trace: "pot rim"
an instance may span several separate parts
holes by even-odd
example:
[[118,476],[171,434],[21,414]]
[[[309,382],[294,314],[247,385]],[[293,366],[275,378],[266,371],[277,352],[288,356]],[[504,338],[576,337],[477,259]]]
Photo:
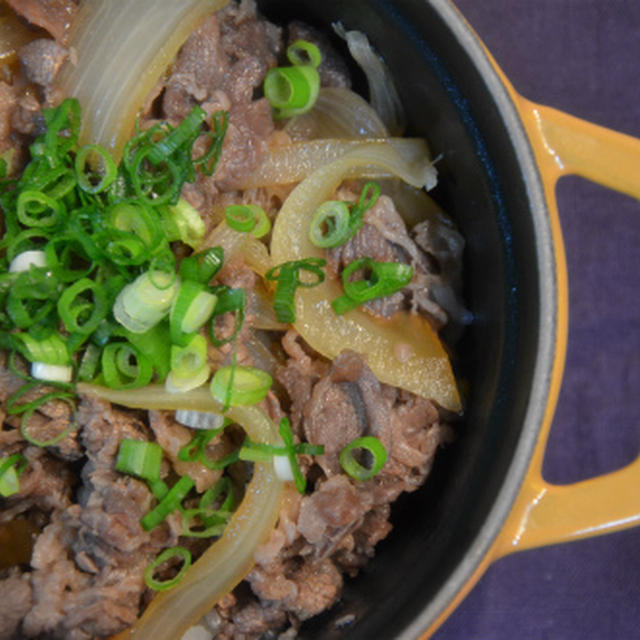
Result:
[[563,360],[565,354],[557,343],[561,309],[558,270],[563,248],[556,245],[562,240],[554,235],[551,218],[553,205],[547,198],[540,169],[518,107],[514,99],[515,92],[475,32],[450,0],[427,0],[437,12],[452,34],[473,61],[495,103],[512,143],[526,188],[536,248],[539,297],[537,354],[523,427],[510,465],[504,477],[502,486],[485,522],[459,564],[426,607],[398,637],[402,640],[418,639],[429,627],[433,631],[434,621],[442,622],[454,603],[470,590],[492,561],[491,550],[502,530],[521,488],[542,431],[552,412],[555,396],[553,392],[554,376],[559,360]]

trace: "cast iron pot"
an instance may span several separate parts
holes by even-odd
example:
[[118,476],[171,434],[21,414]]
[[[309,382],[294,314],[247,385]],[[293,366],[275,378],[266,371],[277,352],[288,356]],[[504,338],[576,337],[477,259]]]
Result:
[[465,297],[476,318],[457,348],[456,367],[468,393],[456,443],[440,453],[426,487],[400,500],[393,508],[394,533],[378,546],[375,559],[353,580],[347,581],[342,599],[332,610],[302,626],[300,638],[411,639],[431,636],[493,561],[512,551],[565,541],[631,526],[640,521],[640,461],[611,474],[572,485],[554,486],[541,479],[542,459],[561,380],[567,333],[567,271],[554,194],[556,180],[571,172],[637,197],[640,193],[636,172],[640,155],[640,141],[529,102],[516,93],[464,19],[447,0],[339,0],[309,1],[265,0],[259,3],[266,16],[279,22],[300,18],[331,32],[331,22],[341,21],[346,29],[364,30],[391,70],[409,119],[409,134],[426,138],[439,162],[440,184],[432,195],[454,217],[467,241]]

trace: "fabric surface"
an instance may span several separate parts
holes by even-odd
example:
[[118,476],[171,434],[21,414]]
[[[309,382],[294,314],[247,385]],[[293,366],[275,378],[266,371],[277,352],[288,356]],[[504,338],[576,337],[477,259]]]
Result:
[[[640,450],[640,311],[638,277],[640,270],[640,207],[637,201],[572,176],[558,183],[558,200],[567,253],[570,289],[570,332],[565,378],[544,465],[545,479],[562,485],[611,471],[632,461]],[[635,136],[640,136],[640,2],[635,0],[453,0],[478,33],[517,90],[527,98]],[[472,592],[435,635],[433,640],[626,640],[640,637],[640,529],[631,529],[616,534],[518,554],[502,559],[491,566]]]

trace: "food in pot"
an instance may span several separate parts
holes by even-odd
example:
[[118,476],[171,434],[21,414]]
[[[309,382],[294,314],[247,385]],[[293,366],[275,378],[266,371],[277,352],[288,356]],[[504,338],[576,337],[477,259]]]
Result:
[[[402,112],[394,96],[381,90],[386,71],[362,34],[338,29],[369,76],[377,110],[350,89],[349,68],[324,35],[299,22],[278,26],[259,17],[253,2],[230,3],[214,12],[208,3],[115,3],[29,0],[7,3],[2,14],[25,38],[4,42],[0,105],[3,230],[0,279],[0,366],[3,428],[0,437],[0,638],[99,639],[119,633],[136,638],[233,638],[294,637],[303,621],[333,606],[344,583],[373,557],[376,544],[391,532],[390,513],[395,498],[422,485],[461,405],[448,354],[437,333],[445,324],[468,321],[459,297],[462,238],[423,191],[435,185],[436,173],[423,140],[398,137]],[[139,36],[160,12],[163,24]],[[139,61],[157,76],[137,77]]]

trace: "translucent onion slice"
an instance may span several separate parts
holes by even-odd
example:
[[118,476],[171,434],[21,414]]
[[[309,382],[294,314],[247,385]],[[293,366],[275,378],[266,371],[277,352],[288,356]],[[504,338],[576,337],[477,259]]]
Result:
[[391,135],[401,135],[405,127],[405,119],[403,107],[395,87],[393,76],[383,61],[373,49],[366,35],[358,30],[346,31],[341,23],[333,24],[336,33],[346,41],[350,53],[366,75],[369,88],[371,105],[385,124]]
[[[341,317],[335,314],[330,303],[344,292],[337,279],[328,278],[315,288],[299,289],[296,296],[296,318],[295,327],[310,346],[332,360],[344,349],[350,349],[363,355],[375,375],[383,382],[406,389],[418,395],[435,401],[447,410],[460,411],[461,403],[449,359],[436,333],[425,320],[418,315],[400,312],[387,320],[378,319],[357,308]],[[346,176],[350,175],[353,170],[363,166],[378,166],[408,182],[412,175],[412,166],[397,155],[392,147],[373,144],[363,146],[334,162],[319,169],[297,186],[282,206],[273,228],[271,246],[272,259],[274,264],[311,257],[321,257],[321,251],[309,241],[309,226],[314,211],[323,202],[329,199]]]
[[[246,490],[244,499],[234,514],[221,537],[191,566],[184,579],[171,590],[157,594],[133,628],[117,636],[119,640],[173,640],[179,638],[247,575],[253,564],[254,551],[267,538],[275,523],[278,515],[283,484],[276,475],[272,464],[255,463],[253,477]],[[167,394],[162,386],[154,385],[128,392],[79,383],[77,389],[79,393],[101,397],[115,403],[134,408],[165,410],[189,410],[220,413],[222,409],[205,387],[179,394]],[[226,415],[241,426],[253,441],[277,445],[282,443],[272,421],[257,407],[231,407]]]
[[189,35],[205,16],[223,7],[229,0],[185,0],[178,2],[171,0],[84,0],[77,14],[68,41],[72,54],[58,76],[57,87],[64,95],[78,98],[83,109],[82,129],[80,135],[80,143],[99,143],[110,151],[116,160],[120,159],[124,143],[132,135],[136,116],[150,92]]
[[369,162],[361,162],[348,166],[342,177],[377,179],[393,177],[394,173],[388,167],[391,156],[398,158],[391,163],[396,166],[399,162],[405,167],[404,180],[415,187],[430,189],[434,187],[437,181],[437,172],[431,161],[428,147],[424,139],[404,138],[384,138],[380,139],[346,140],[342,139],[324,139],[294,143],[277,149],[267,155],[262,165],[239,185],[242,188],[254,188],[277,184],[286,184],[302,180],[320,167],[332,162],[365,145],[367,149],[377,149],[376,155],[387,159],[384,164],[377,164],[373,159]]
[[309,112],[291,119],[284,129],[294,140],[307,140],[321,138],[385,138],[389,135],[387,129],[371,105],[359,95],[349,89],[341,87],[329,87],[321,89],[313,109]]
[[200,248],[215,247],[222,247],[225,258],[225,263],[234,256],[241,255],[246,264],[254,271],[260,275],[264,275],[272,266],[269,254],[265,245],[250,233],[238,232],[230,227],[224,221],[219,224],[208,234]]

